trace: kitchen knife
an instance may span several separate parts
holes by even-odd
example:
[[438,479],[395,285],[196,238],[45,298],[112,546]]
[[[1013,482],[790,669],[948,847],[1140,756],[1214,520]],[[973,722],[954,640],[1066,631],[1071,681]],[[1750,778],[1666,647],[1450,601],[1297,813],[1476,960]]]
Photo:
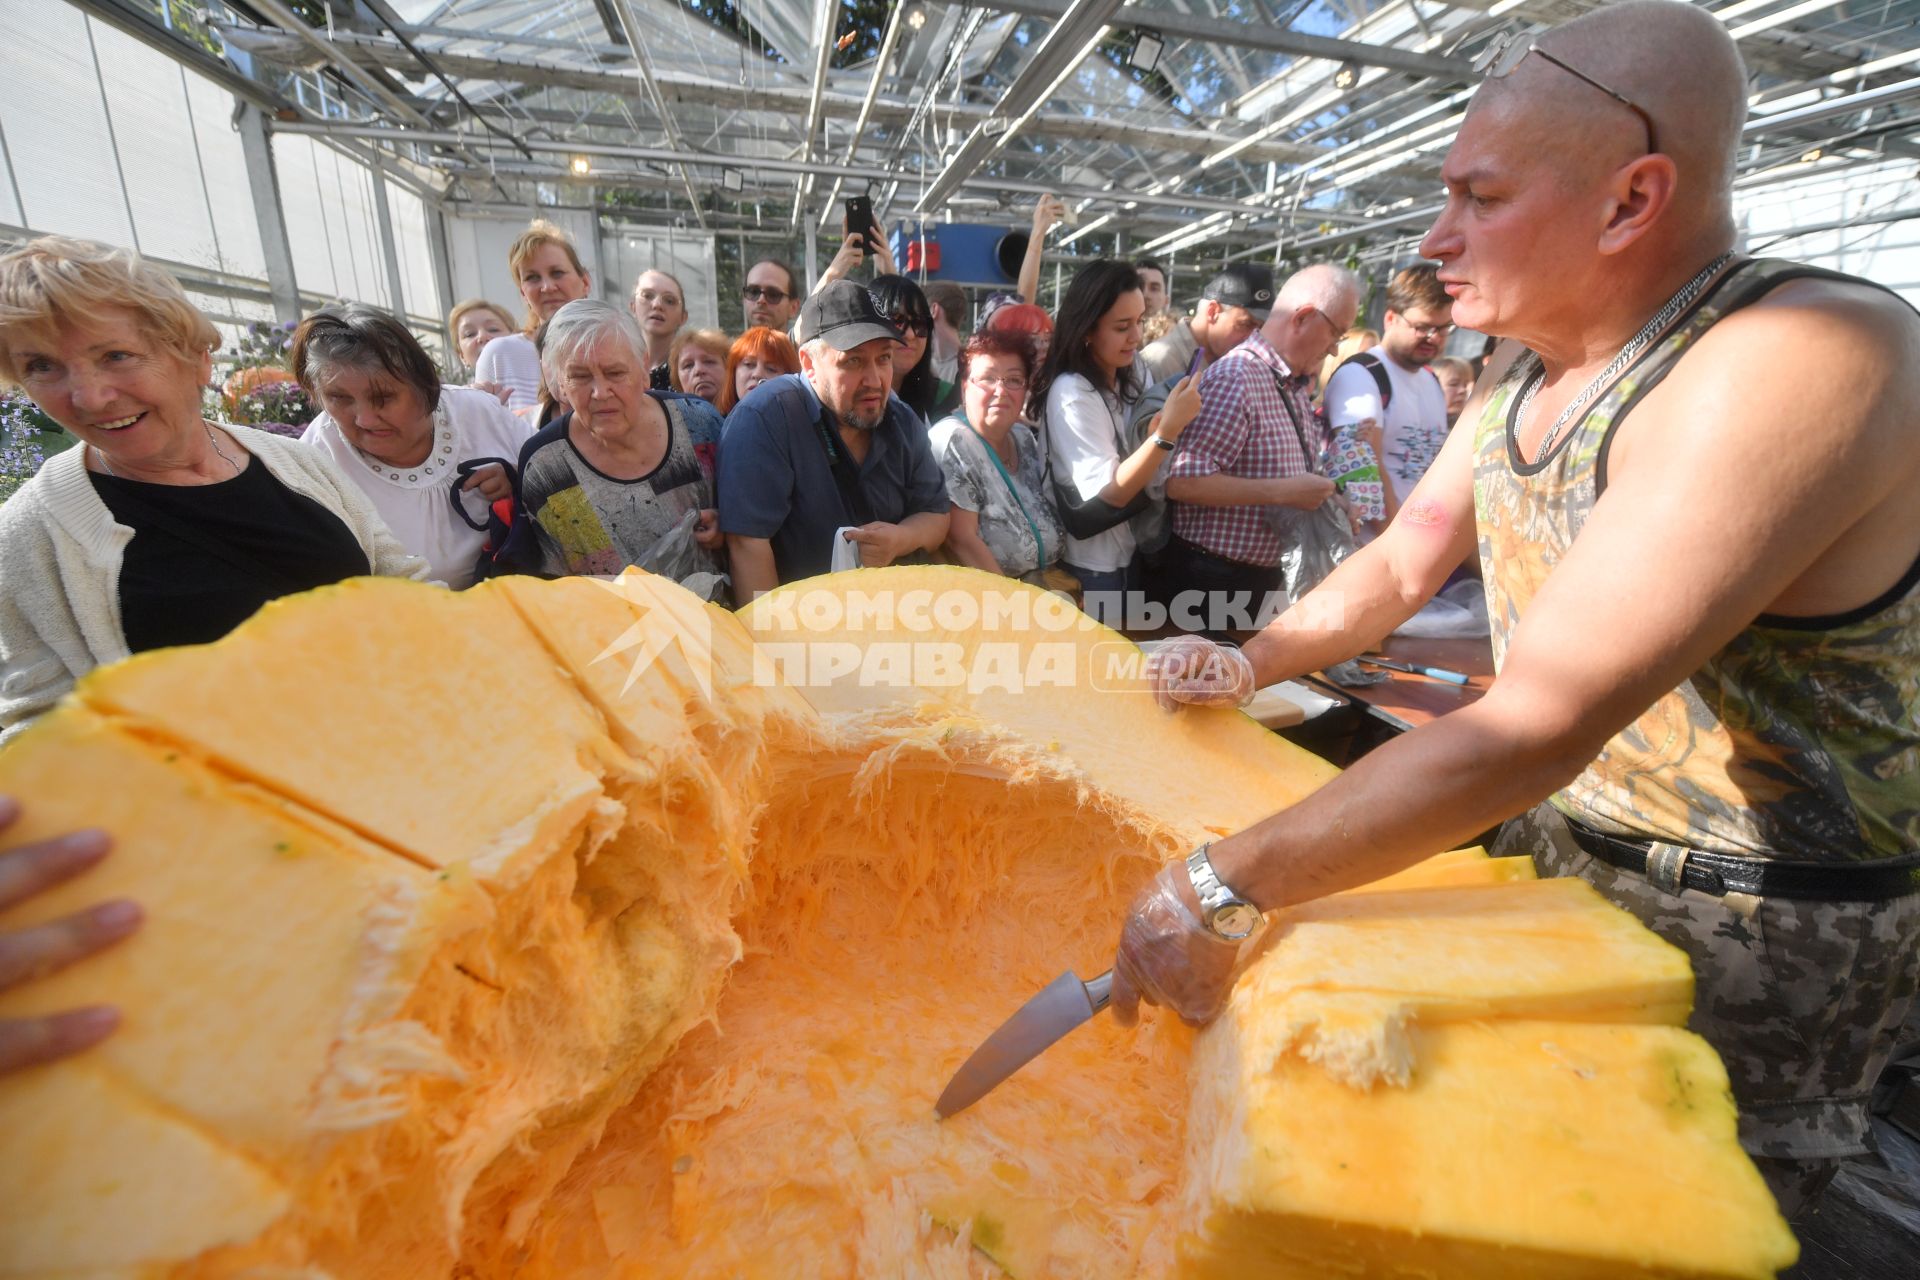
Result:
[[1001,1025],[964,1062],[945,1087],[934,1108],[943,1120],[973,1104],[1057,1041],[1107,1007],[1111,993],[1111,970],[1085,983],[1069,970],[1044,988]]

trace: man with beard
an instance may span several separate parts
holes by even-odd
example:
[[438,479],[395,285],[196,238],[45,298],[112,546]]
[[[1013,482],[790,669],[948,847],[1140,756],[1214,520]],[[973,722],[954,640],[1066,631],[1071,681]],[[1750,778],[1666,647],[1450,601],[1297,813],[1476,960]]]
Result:
[[1439,454],[1449,426],[1445,391],[1428,366],[1441,354],[1452,331],[1450,298],[1439,282],[1434,265],[1404,267],[1390,278],[1386,296],[1385,323],[1381,343],[1345,361],[1328,380],[1324,401],[1331,429],[1359,429],[1369,422],[1381,426],[1377,460],[1385,483],[1385,515],[1362,534],[1363,542],[1384,528]]
[[773,379],[755,388],[729,415],[723,439],[719,478],[720,523],[729,547],[736,598],[743,603],[781,583],[830,571],[837,529],[858,548],[862,565],[875,568],[923,555],[945,542],[950,518],[944,477],[917,416],[891,392],[892,361],[904,337],[877,309],[864,285],[840,280],[811,295],[801,309],[798,331],[802,372]]

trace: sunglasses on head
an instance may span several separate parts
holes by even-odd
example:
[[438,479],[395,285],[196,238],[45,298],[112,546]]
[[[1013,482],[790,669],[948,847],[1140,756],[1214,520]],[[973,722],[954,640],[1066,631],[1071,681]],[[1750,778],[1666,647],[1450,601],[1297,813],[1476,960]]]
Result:
[[1647,133],[1649,154],[1658,153],[1657,136],[1653,119],[1647,111],[1626,96],[1539,46],[1536,40],[1508,30],[1495,37],[1475,60],[1475,69],[1487,80],[1502,79],[1512,74],[1529,55],[1537,54],[1540,58],[1598,90],[1633,111],[1644,125]]

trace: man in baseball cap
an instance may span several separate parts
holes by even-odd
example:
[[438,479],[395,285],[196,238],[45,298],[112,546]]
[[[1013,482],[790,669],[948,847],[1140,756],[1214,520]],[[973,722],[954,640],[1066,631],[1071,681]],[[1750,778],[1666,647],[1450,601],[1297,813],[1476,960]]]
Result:
[[771,379],[757,387],[730,413],[725,424],[718,479],[720,523],[728,541],[735,598],[742,604],[777,584],[831,571],[837,543],[857,550],[860,565],[874,567],[921,558],[945,541],[949,522],[944,476],[930,448],[925,424],[891,392],[893,362],[904,336],[879,310],[863,284],[841,279],[818,290],[802,305],[795,335],[800,344],[801,373]]
[[1272,308],[1275,295],[1271,268],[1255,263],[1232,263],[1206,283],[1192,316],[1179,322],[1167,335],[1146,347],[1141,357],[1154,383],[1184,376],[1197,351],[1202,353],[1201,368],[1240,344],[1265,322]]

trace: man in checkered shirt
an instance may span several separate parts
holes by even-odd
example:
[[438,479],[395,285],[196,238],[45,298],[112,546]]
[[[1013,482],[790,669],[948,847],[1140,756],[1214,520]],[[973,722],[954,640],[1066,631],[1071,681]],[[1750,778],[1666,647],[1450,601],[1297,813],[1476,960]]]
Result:
[[1158,593],[1175,605],[1174,624],[1191,627],[1195,614],[1179,609],[1179,592],[1206,591],[1205,626],[1218,632],[1223,609],[1246,608],[1248,618],[1259,616],[1268,594],[1281,588],[1283,543],[1271,517],[1275,506],[1314,510],[1335,492],[1332,482],[1320,474],[1306,444],[1314,438],[1308,381],[1356,318],[1360,284],[1350,271],[1320,263],[1300,270],[1284,284],[1263,327],[1204,371],[1199,387],[1202,408],[1184,433],[1166,474],[1172,536],[1157,565]]

